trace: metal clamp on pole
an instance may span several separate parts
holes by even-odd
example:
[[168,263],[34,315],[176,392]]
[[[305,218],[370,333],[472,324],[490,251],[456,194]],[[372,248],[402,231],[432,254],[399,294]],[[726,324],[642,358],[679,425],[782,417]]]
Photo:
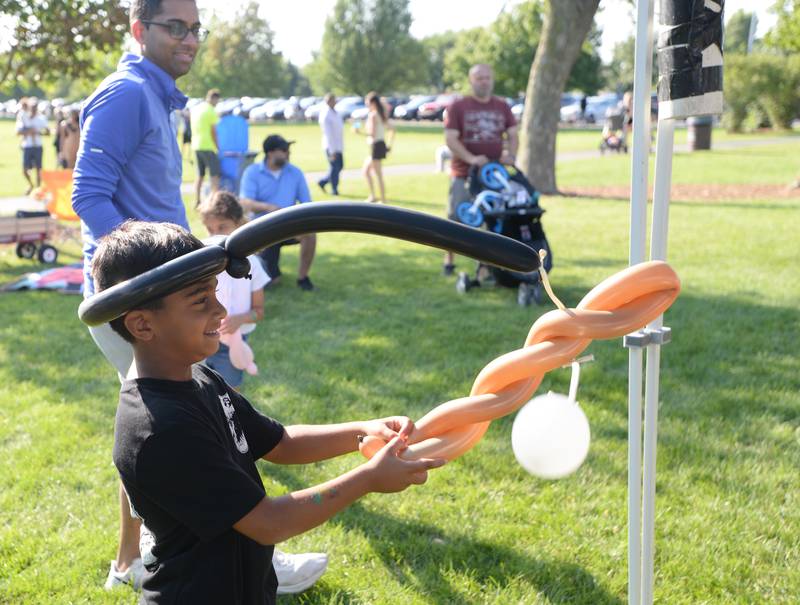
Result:
[[622,345],[626,348],[643,348],[651,344],[658,345],[663,345],[668,344],[671,340],[671,328],[667,327],[662,327],[658,329],[646,328],[624,336]]

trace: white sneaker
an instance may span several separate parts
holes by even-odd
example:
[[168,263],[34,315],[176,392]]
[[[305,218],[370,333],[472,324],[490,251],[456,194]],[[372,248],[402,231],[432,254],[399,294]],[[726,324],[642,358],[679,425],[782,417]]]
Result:
[[145,570],[141,558],[136,558],[125,572],[118,572],[115,560],[111,561],[110,568],[104,587],[107,590],[111,590],[120,586],[128,585],[137,591],[141,589],[144,572]]
[[326,554],[322,553],[291,554],[285,553],[275,548],[272,561],[278,581],[277,594],[290,594],[302,592],[312,586],[323,574],[327,568],[328,558]]

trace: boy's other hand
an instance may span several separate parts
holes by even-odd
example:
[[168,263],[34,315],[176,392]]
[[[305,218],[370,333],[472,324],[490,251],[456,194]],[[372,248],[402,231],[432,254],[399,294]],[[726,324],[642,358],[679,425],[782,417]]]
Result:
[[364,426],[364,433],[368,436],[377,437],[385,442],[389,442],[396,437],[400,437],[404,443],[408,441],[408,438],[415,428],[412,420],[405,416],[394,416],[385,418],[367,421]]
[[386,493],[399,492],[414,484],[422,484],[427,481],[427,470],[441,467],[448,462],[444,459],[432,459],[406,460],[398,457],[407,447],[404,440],[398,435],[379,451],[365,466],[368,466],[370,491]]

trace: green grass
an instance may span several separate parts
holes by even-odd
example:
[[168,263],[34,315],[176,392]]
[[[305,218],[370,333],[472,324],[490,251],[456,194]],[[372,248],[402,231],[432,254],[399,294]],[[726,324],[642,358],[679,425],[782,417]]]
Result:
[[[328,166],[321,148],[321,138],[319,126],[314,123],[282,123],[268,124],[260,123],[251,125],[249,149],[260,151],[265,136],[276,133],[296,142],[292,149],[292,161],[307,172],[326,171]],[[397,135],[391,152],[385,162],[387,166],[403,164],[430,164],[433,171],[436,148],[443,144],[443,132],[440,125],[397,122]],[[21,153],[12,120],[0,120],[0,197],[21,196],[27,187],[21,172]],[[596,150],[600,140],[599,130],[568,129],[558,133],[557,148],[560,153]],[[360,168],[368,152],[364,137],[356,134],[349,123],[345,126],[345,169]],[[713,136],[714,141],[752,140],[756,138],[779,136],[775,133],[764,133],[756,135],[731,135],[720,129],[715,129]],[[46,170],[55,168],[55,156],[51,137],[45,137],[43,164]],[[195,171],[192,161],[193,153],[187,153],[183,160],[183,181],[194,181]],[[681,145],[686,143],[686,129],[677,129],[674,144]],[[625,162],[619,162],[620,166],[629,167],[630,161],[629,156],[621,156]],[[620,174],[613,174],[611,178],[618,179]]]
[[[656,528],[656,602],[674,604],[795,603],[800,590],[800,499],[796,474],[800,461],[800,283],[796,268],[798,199],[675,202],[671,207],[669,257],[683,281],[683,292],[666,317],[674,338],[662,353]],[[403,603],[410,604],[494,603],[620,605],[627,602],[626,470],[627,458],[627,355],[618,340],[592,343],[595,362],[584,367],[579,398],[591,422],[593,441],[587,462],[571,477],[555,482],[536,480],[518,467],[509,444],[513,416],[496,421],[475,449],[432,475],[427,484],[399,494],[368,496],[325,525],[284,545],[287,551],[321,550],[330,553],[330,570],[312,590],[282,603],[325,604]],[[553,306],[519,308],[512,291],[497,288],[457,296],[452,280],[439,276],[440,252],[397,241],[353,234],[321,234],[312,274],[319,291],[307,297],[291,285],[297,262],[296,246],[283,253],[288,282],[267,296],[266,318],[251,339],[262,374],[245,382],[244,391],[261,410],[286,422],[331,422],[401,413],[417,418],[439,403],[466,394],[477,372],[494,357],[520,346],[534,319]],[[100,587],[116,547],[116,473],[110,461],[117,382],[76,316],[78,298],[49,293],[0,294],[4,322],[0,326],[0,603],[135,603],[129,591],[107,594]],[[573,306],[596,283],[627,265],[628,206],[623,200],[545,197],[545,225],[556,259],[551,282],[563,302]],[[795,147],[782,146],[675,156],[674,182],[789,182],[795,177]],[[389,195],[398,205],[442,215],[448,179],[442,175],[388,178]],[[275,495],[329,478],[361,462],[357,454],[321,464],[298,467],[260,466],[268,493]],[[559,167],[559,186],[627,183],[629,160],[610,156],[597,161],[565,163]],[[38,266],[0,246],[0,281],[7,281]],[[549,373],[539,391],[567,392],[569,372]],[[358,200],[367,193],[359,179],[346,188]],[[79,258],[77,247],[64,246],[63,262]],[[473,262],[460,258],[459,268],[469,270]],[[309,146],[317,133],[308,129]]]

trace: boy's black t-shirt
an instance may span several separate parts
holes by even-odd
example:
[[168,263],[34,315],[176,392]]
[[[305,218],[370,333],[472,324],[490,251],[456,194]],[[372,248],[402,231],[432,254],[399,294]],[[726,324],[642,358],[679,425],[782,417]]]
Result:
[[254,462],[278,445],[284,433],[282,425],[256,411],[245,398],[229,387],[219,375],[202,365],[194,365],[191,380],[183,382],[146,378],[125,381],[122,385],[116,419],[113,457],[133,508],[154,538],[152,550],[143,549],[142,556],[147,572],[143,583],[142,602],[157,604],[184,604],[221,603],[262,605],[275,602],[277,580],[271,562],[273,547],[261,545],[234,530],[232,526],[254,508],[266,495]]

